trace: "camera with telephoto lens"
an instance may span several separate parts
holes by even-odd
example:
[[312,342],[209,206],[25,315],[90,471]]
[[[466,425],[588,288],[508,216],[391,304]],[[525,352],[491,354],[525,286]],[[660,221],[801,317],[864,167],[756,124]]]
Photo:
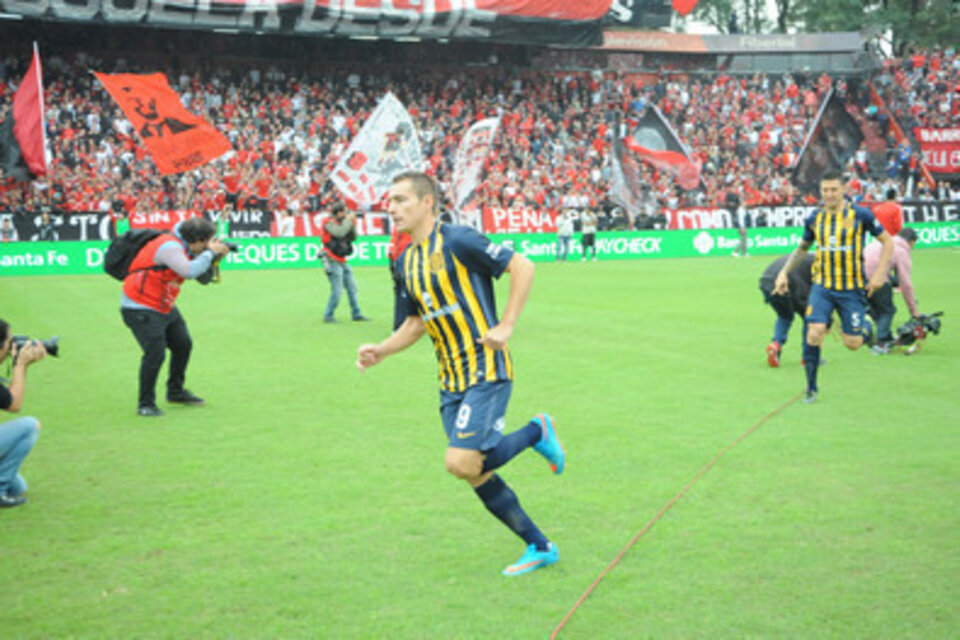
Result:
[[[58,337],[56,336],[49,339],[37,341],[45,348],[47,354],[57,357],[59,352]],[[11,346],[17,348],[17,352],[13,359],[13,363],[16,364],[16,359],[19,354],[19,350],[34,340],[25,335],[14,335],[11,339]]]
[[931,333],[935,335],[939,334],[942,324],[940,318],[944,313],[941,311],[931,314],[922,314],[917,317],[912,319],[897,329],[897,337],[896,344],[902,346],[908,346],[924,339]]

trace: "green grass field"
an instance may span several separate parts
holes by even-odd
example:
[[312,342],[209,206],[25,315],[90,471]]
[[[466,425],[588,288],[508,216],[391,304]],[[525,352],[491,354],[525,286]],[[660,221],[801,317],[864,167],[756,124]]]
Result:
[[[319,271],[226,272],[223,283],[205,288],[188,282],[179,301],[196,343],[187,386],[209,401],[204,408],[171,407],[156,421],[135,416],[138,348],[118,313],[119,285],[105,276],[0,278],[1,317],[35,338],[59,334],[63,353],[30,368],[25,413],[42,419],[44,433],[22,470],[32,486],[26,506],[0,512],[0,634],[5,638],[545,638],[624,545],[726,445],[804,389],[796,324],[780,370],[767,368],[764,353],[775,319],[756,287],[767,258],[539,264],[534,292],[512,341],[518,378],[507,418],[511,431],[539,410],[554,413],[568,454],[567,471],[555,478],[538,455],[527,451],[501,471],[531,515],[561,549],[558,565],[514,580],[499,575],[524,546],[485,511],[468,486],[445,473],[434,356],[428,339],[361,376],[354,367],[355,346],[387,334],[392,302],[386,268],[357,269],[363,307],[374,323],[320,323],[328,288]],[[560,638],[947,638],[959,633],[958,379],[960,351],[960,251],[918,251],[913,266],[922,311],[945,310],[944,331],[913,357],[848,352],[828,338],[819,404],[791,404],[732,450],[635,545],[561,631]]]

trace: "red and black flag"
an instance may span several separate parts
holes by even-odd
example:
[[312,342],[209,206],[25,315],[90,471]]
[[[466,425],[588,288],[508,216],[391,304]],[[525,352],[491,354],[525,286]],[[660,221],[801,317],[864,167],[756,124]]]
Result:
[[178,96],[169,85],[164,74],[106,74],[93,72],[117,103],[151,154],[160,173],[166,175],[191,170],[221,156],[232,148],[230,142],[212,125],[202,118],[190,113],[182,104]]
[[794,171],[794,183],[802,193],[818,193],[820,176],[829,169],[843,170],[850,159],[856,152],[865,138],[858,123],[847,111],[843,100],[832,89],[822,104],[813,128],[809,133],[800,152]]
[[693,160],[675,132],[656,106],[651,105],[646,108],[644,115],[637,124],[629,129],[623,141],[624,146],[634,152],[644,161],[672,175],[677,183],[683,188],[689,190],[697,188],[701,183],[700,168]]
[[612,158],[612,170],[610,182],[609,197],[616,203],[624,207],[628,211],[630,220],[635,218],[642,210],[641,198],[643,187],[637,160],[625,148],[622,140],[618,138],[614,142],[614,148]]
[[0,126],[0,164],[7,174],[20,181],[26,181],[33,177],[46,175],[44,114],[42,69],[37,46],[35,42],[30,66],[14,96],[12,109]]

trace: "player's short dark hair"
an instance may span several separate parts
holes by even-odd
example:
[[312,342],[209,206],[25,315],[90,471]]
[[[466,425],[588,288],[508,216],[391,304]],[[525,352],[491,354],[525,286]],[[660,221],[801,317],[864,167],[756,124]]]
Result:
[[891,187],[887,189],[886,194],[886,199],[889,200],[895,200],[897,197],[897,191],[895,187]]
[[844,181],[844,177],[842,171],[837,168],[832,168],[826,170],[822,175],[820,179],[821,182],[828,181],[837,180]]
[[202,217],[194,217],[186,220],[180,224],[179,231],[180,236],[185,242],[189,243],[205,241],[209,240],[216,235],[216,227],[213,222]]
[[414,192],[420,200],[427,195],[431,195],[434,199],[434,211],[436,212],[439,208],[440,203],[439,190],[433,178],[425,173],[417,171],[408,171],[395,175],[392,180],[392,185],[404,181],[410,182]]
[[904,227],[896,234],[908,242],[916,242],[918,239],[918,235],[915,229],[908,227]]

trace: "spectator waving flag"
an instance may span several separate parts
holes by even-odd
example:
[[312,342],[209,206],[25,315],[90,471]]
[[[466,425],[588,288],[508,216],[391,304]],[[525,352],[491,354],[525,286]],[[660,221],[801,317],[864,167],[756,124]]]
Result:
[[150,153],[160,173],[165,175],[179,173],[194,169],[221,156],[232,148],[230,142],[212,125],[202,118],[190,113],[182,104],[178,96],[169,85],[164,74],[106,74],[93,72],[117,103]]
[[818,194],[820,176],[829,169],[838,169],[842,171],[851,157],[855,154],[864,138],[858,122],[846,111],[843,100],[831,90],[822,104],[815,123],[808,135],[798,157],[794,172],[794,181],[798,189],[803,193]]
[[633,128],[623,140],[624,146],[634,152],[644,161],[672,175],[677,183],[686,190],[692,190],[700,185],[700,168],[692,159],[677,135],[656,106],[651,104],[645,111],[637,126]]
[[423,165],[419,140],[412,118],[402,104],[393,94],[387,92],[333,170],[332,181],[343,194],[361,206],[370,206],[378,203],[388,189],[393,176],[408,170],[422,171]]
[[44,110],[42,72],[41,63],[36,43],[34,43],[32,60],[30,66],[14,96],[12,109],[0,126],[0,165],[6,173],[21,181],[26,181],[31,177],[46,175]]
[[484,162],[491,151],[501,120],[497,117],[484,119],[474,123],[460,142],[456,155],[453,177],[451,184],[451,194],[455,209],[461,216],[471,211],[475,214],[475,196]]

